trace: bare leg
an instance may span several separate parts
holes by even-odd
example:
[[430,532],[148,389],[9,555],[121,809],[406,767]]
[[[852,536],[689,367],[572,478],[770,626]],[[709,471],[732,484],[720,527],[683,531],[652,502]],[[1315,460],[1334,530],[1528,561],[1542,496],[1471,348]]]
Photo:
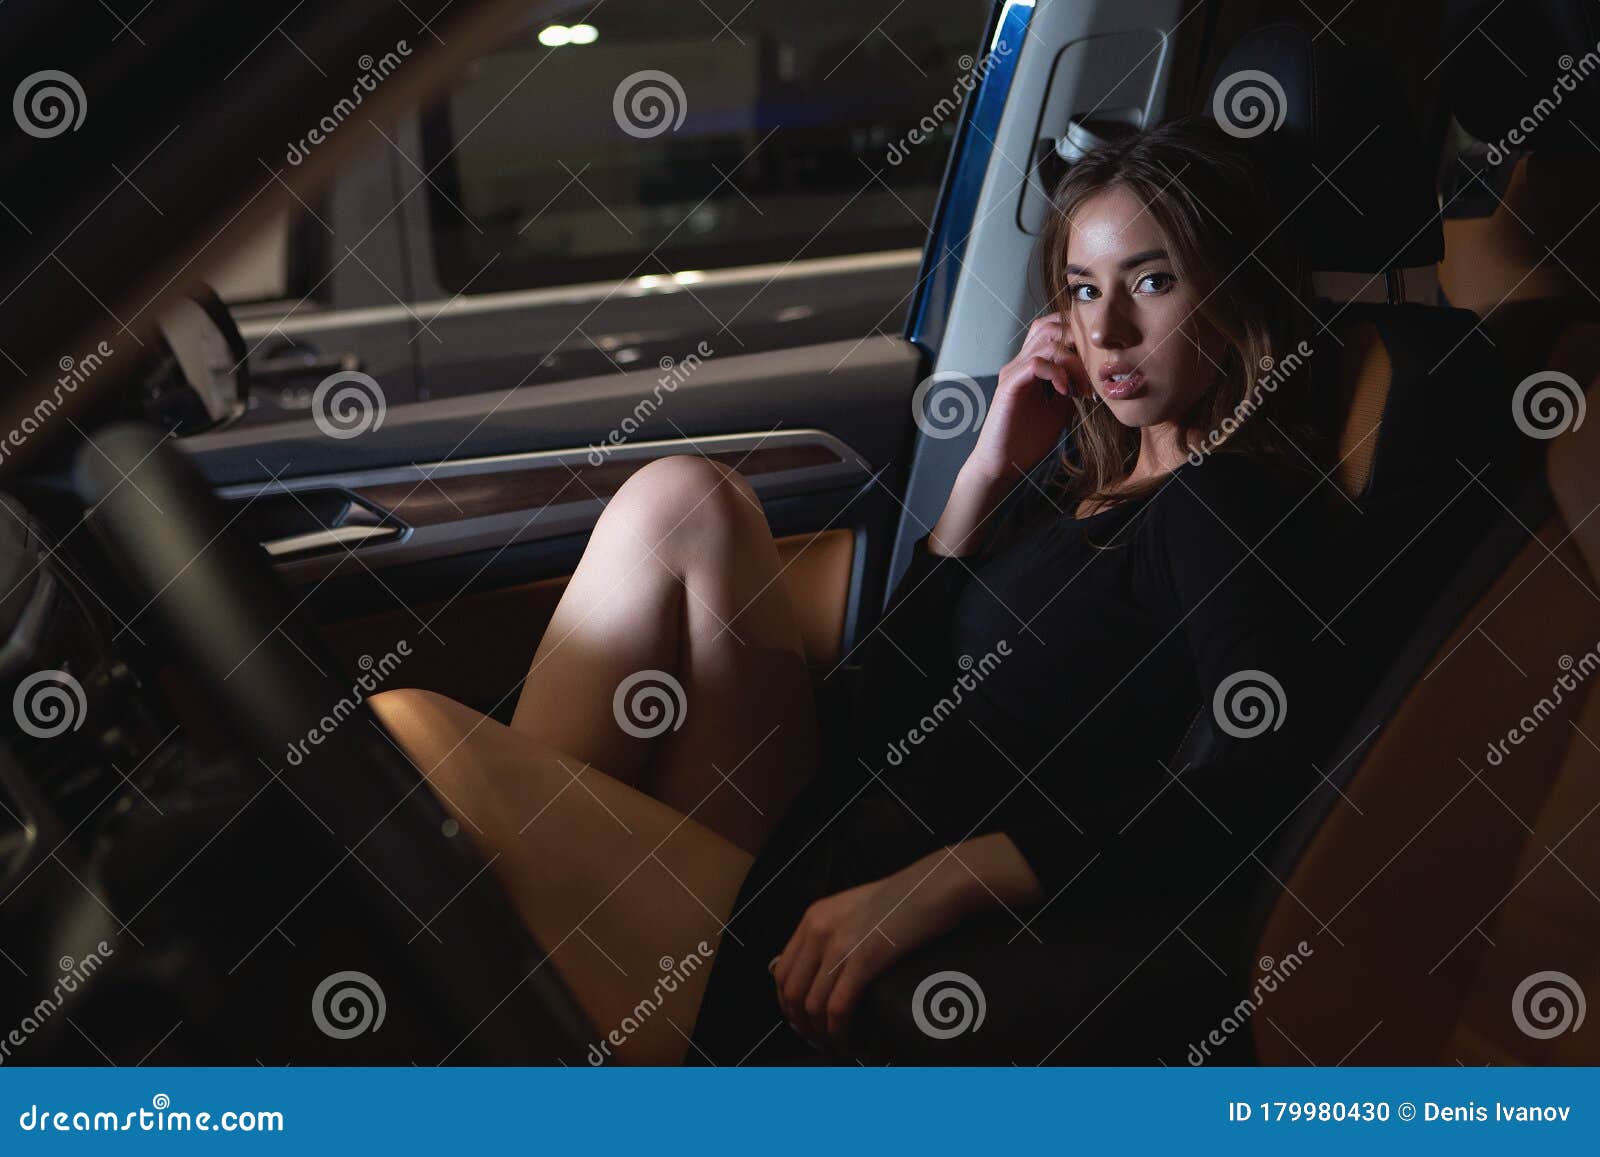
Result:
[[[629,1063],[681,1064],[724,926],[752,857],[705,826],[651,797],[443,696],[418,689],[380,693],[369,701],[381,721],[422,770],[479,849],[604,1042],[613,1029],[627,1035],[621,1046],[606,1042],[613,1056]],[[673,974],[673,992],[657,983]],[[640,1002],[649,999],[652,1007],[641,1016]]]
[[[816,717],[799,634],[769,528],[753,491],[736,472],[703,458],[678,456],[652,462],[626,481],[602,515],[532,662],[511,726],[550,749],[569,753],[685,812],[748,851],[757,850],[790,800],[814,771],[819,756]],[[633,692],[616,699],[625,683]]]

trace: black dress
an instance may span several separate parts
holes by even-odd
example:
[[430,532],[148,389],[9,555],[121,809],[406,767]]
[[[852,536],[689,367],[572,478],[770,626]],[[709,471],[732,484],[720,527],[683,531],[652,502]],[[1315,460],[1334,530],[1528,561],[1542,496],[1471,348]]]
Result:
[[[1054,926],[1077,927],[1139,911],[1161,920],[1178,901],[1169,888],[1176,854],[1185,873],[1204,870],[1281,816],[1281,801],[1305,785],[1280,759],[1315,698],[1303,668],[1318,622],[1295,590],[1302,577],[1287,528],[1312,497],[1318,478],[1227,453],[1174,470],[1153,492],[1082,519],[1031,496],[1006,507],[989,544],[975,559],[933,556],[923,541],[862,652],[865,707],[851,737],[832,737],[833,756],[786,813],[746,877],[715,959],[693,1035],[692,1062],[779,1063],[816,1055],[783,1021],[766,964],[781,951],[811,901],[886,875],[941,847],[996,830],[1010,836],[1041,882],[1044,914]],[[1213,728],[1223,760],[1195,773],[1167,764],[1196,723]],[[1209,845],[1200,807],[1174,812],[1176,773],[1229,834],[1226,847]]]

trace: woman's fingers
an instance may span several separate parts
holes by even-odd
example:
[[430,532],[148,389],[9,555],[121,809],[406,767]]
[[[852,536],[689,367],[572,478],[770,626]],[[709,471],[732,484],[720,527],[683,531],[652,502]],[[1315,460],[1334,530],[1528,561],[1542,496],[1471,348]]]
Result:
[[1050,382],[1059,394],[1070,396],[1072,388],[1072,381],[1065,366],[1042,356],[1033,356],[1023,368],[1029,380],[1040,379]]
[[1038,355],[1053,356],[1068,340],[1064,329],[1059,323],[1052,322],[1043,324],[1037,323],[1029,331],[1019,351],[1019,357]]
[[819,969],[821,961],[821,950],[819,945],[807,940],[798,946],[795,963],[780,983],[778,988],[780,1004],[788,1020],[806,1029],[804,1010],[805,1000]]
[[1002,371],[1001,382],[1013,388],[1026,387],[1037,379],[1051,382],[1057,394],[1064,397],[1086,396],[1090,393],[1088,380],[1075,346],[1058,314],[1051,314],[1036,320],[1031,327],[1017,356]]
[[831,996],[846,961],[841,958],[836,960],[827,960],[818,970],[810,988],[804,999],[802,1007],[803,1018],[801,1022],[809,1035],[815,1039],[821,1039],[827,1035],[827,1012]]
[[802,940],[801,929],[797,928],[783,949],[769,964],[769,971],[773,976],[777,1001],[782,1011],[787,1017],[788,1011],[785,1005],[784,987],[796,964]]
[[828,1037],[841,1046],[847,1043],[850,1020],[863,989],[863,968],[853,959],[845,962],[829,997],[825,1011],[826,1030]]

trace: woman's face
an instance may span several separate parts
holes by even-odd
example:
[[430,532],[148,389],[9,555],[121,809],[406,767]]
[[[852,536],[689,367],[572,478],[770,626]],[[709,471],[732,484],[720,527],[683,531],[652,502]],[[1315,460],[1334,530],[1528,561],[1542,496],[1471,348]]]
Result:
[[1132,428],[1178,423],[1217,379],[1227,344],[1199,316],[1200,295],[1177,277],[1163,232],[1132,190],[1115,185],[1091,197],[1079,207],[1071,223],[1066,254],[1070,333],[1094,388],[1119,422]]

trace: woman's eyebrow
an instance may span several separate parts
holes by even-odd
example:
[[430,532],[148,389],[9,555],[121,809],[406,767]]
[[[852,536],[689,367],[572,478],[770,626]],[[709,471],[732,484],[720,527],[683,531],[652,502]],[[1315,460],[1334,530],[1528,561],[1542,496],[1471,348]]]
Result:
[[[1138,266],[1152,261],[1169,260],[1169,253],[1163,248],[1155,248],[1134,254],[1126,258],[1119,263],[1119,268],[1125,272]],[[1069,263],[1064,268],[1069,275],[1076,276],[1092,276],[1091,271],[1086,267]]]
[[1120,263],[1120,268],[1125,271],[1131,270],[1135,267],[1152,261],[1167,260],[1170,256],[1164,248],[1154,248],[1130,256]]

